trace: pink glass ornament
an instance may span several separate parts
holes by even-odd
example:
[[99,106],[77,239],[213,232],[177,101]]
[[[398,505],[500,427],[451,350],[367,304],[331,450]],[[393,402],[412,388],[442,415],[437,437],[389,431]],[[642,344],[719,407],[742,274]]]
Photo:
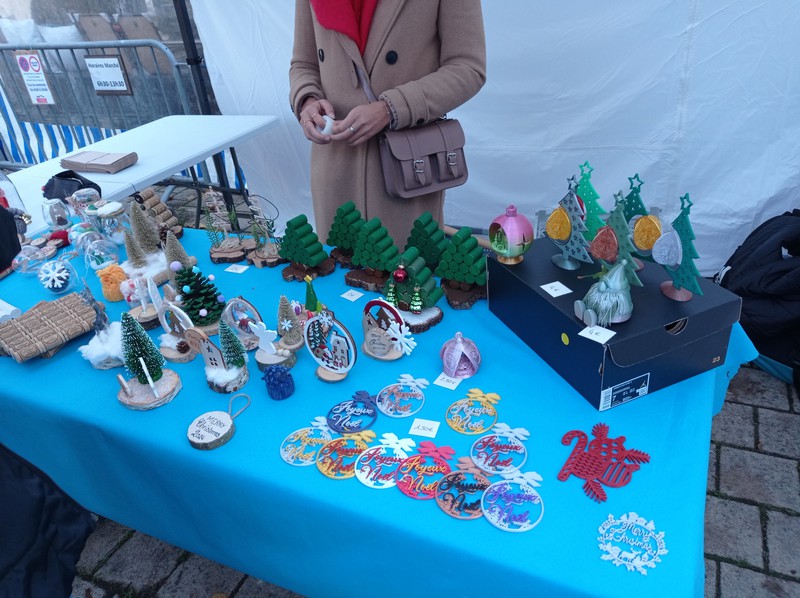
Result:
[[523,215],[518,213],[515,205],[509,205],[506,209],[504,214],[494,219],[489,228],[489,238],[492,249],[497,253],[499,262],[506,264],[517,264],[523,260],[523,254],[529,249],[534,237],[533,228],[529,219]]

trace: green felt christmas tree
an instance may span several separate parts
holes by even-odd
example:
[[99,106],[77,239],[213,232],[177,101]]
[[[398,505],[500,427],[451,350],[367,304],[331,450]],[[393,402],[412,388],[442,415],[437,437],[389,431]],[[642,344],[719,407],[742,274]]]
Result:
[[219,336],[222,354],[228,368],[236,367],[240,368],[244,367],[246,362],[245,357],[246,351],[241,341],[232,328],[224,320],[220,320],[219,325]]
[[196,326],[204,326],[212,324],[218,321],[225,304],[224,298],[213,283],[201,273],[197,266],[190,268],[182,268],[175,273],[175,282],[182,301],[181,306]]
[[[613,196],[615,200],[615,207],[610,213],[607,221],[614,233],[616,237],[618,245],[617,257],[615,263],[619,263],[623,260],[626,260],[625,271],[625,275],[630,285],[635,286],[644,286],[636,272],[636,263],[634,259],[633,254],[636,250],[631,239],[629,226],[625,214],[625,209],[626,201],[622,195],[622,190]],[[610,268],[610,264],[605,265]]]
[[384,289],[384,294],[388,295],[391,291],[390,286],[394,286],[393,291],[397,299],[397,305],[400,309],[409,311],[413,300],[415,307],[428,308],[433,307],[443,295],[443,291],[438,285],[431,271],[427,266],[418,249],[412,246],[400,255],[396,264],[396,269],[388,280]]
[[486,285],[486,257],[476,238],[472,234],[472,230],[468,227],[464,227],[451,237],[451,241],[441,258],[439,265],[434,272],[439,276],[449,281],[481,286]]
[[348,201],[337,209],[333,222],[326,241],[328,245],[338,249],[343,256],[351,257],[355,251],[359,231],[364,222],[364,220],[352,201]]
[[282,242],[280,252],[281,257],[299,265],[311,268],[318,266],[329,257],[324,249],[306,216],[301,214],[288,221]]
[[131,375],[135,377],[140,384],[149,384],[147,376],[140,360],[141,357],[153,382],[162,377],[165,360],[154,343],[142,326],[128,312],[123,312],[121,319],[121,326],[123,357],[126,368]]
[[585,211],[585,225],[586,229],[583,233],[584,237],[587,241],[591,241],[596,234],[599,228],[606,224],[601,216],[607,212],[600,205],[598,201],[599,195],[594,188],[591,182],[591,174],[593,169],[587,160],[584,164],[580,165],[581,177],[577,185],[575,192],[584,205]]
[[427,264],[432,270],[436,270],[448,245],[448,241],[444,233],[439,227],[439,223],[435,220],[429,212],[425,212],[415,220],[405,247],[406,250],[412,247],[416,247]]
[[692,203],[688,193],[680,198],[681,204],[681,211],[672,223],[672,227],[679,237],[681,248],[681,260],[676,269],[672,269],[668,264],[665,269],[672,279],[675,289],[685,289],[695,294],[702,295],[703,293],[698,280],[700,274],[696,267],[694,260],[699,257],[693,243],[695,236],[689,219]]
[[396,265],[399,252],[387,230],[382,224],[379,218],[375,217],[366,222],[359,230],[355,251],[352,260],[354,265],[370,270],[386,272],[392,270]]
[[323,308],[319,301],[313,286],[313,279],[309,276],[305,277],[306,286],[305,309],[313,313],[318,313]]

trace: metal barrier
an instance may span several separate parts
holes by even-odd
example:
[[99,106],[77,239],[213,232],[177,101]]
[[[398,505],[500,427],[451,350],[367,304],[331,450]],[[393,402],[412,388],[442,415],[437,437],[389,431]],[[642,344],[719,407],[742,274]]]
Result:
[[[177,61],[171,51],[158,40],[116,40],[65,44],[33,44],[26,46],[0,44],[0,79],[2,86],[0,136],[0,167],[14,169],[49,159],[85,145],[167,115],[200,113],[198,100],[187,65]],[[97,93],[84,57],[110,56],[119,57],[129,86],[129,95]],[[31,53],[36,50],[54,103],[35,103],[31,98],[17,61],[17,53]]]

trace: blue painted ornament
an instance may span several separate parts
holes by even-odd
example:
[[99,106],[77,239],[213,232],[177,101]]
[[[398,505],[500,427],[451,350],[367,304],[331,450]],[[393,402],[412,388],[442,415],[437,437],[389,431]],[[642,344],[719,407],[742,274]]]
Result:
[[293,378],[288,368],[280,365],[273,365],[267,367],[262,378],[265,382],[268,394],[274,400],[284,400],[288,398],[293,394],[295,389]]

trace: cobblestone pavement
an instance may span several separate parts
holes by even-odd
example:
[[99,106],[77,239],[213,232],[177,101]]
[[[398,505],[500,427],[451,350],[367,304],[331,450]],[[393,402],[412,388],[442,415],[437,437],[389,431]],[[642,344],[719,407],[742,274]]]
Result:
[[[713,422],[709,459],[705,531],[705,598],[800,597],[800,398],[788,385],[755,368],[743,367],[731,382],[725,405]],[[167,544],[101,517],[94,533],[90,536],[78,565],[78,573],[73,586],[73,598],[291,598],[299,595]]]
[[[714,418],[709,455],[705,529],[705,598],[800,597],[800,398],[793,388],[761,370],[744,366],[731,381],[723,410]],[[73,598],[289,598],[299,595],[167,544],[101,517],[82,554],[73,588]],[[191,226],[196,202],[194,191],[182,190],[170,202],[171,208],[186,211],[183,221]]]

